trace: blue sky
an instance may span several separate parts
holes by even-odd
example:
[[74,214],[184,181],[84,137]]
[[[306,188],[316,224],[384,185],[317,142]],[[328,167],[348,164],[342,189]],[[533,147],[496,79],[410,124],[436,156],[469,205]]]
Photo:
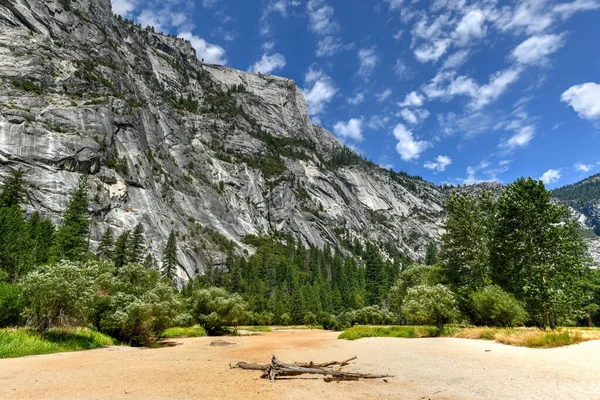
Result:
[[435,183],[461,184],[492,180],[507,183],[523,175],[542,179],[552,188],[577,181],[600,171],[600,0],[578,0],[570,1],[530,0],[513,2],[452,0],[419,1],[409,0],[112,0],[115,13],[188,39],[196,49],[199,58],[240,69],[283,76],[294,79],[305,94],[313,121],[331,131],[343,142],[384,167],[419,175]]

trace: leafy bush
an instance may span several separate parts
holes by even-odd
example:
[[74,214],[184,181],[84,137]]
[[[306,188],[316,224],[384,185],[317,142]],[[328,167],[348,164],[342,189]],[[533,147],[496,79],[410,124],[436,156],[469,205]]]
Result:
[[317,316],[317,320],[318,324],[322,326],[324,330],[335,330],[339,329],[339,324],[337,318],[333,315],[326,312],[319,312]]
[[304,324],[308,326],[315,326],[317,323],[317,318],[315,314],[311,312],[308,312],[308,313],[304,315],[303,320]]
[[173,323],[174,326],[179,327],[186,328],[194,326],[194,319],[192,315],[186,312],[177,315],[174,320]]
[[23,312],[24,304],[21,287],[17,285],[13,285],[0,282],[0,328],[3,327],[18,326],[22,320],[21,313]]
[[381,308],[377,305],[374,306],[368,306],[361,309],[355,311],[354,314],[353,323],[363,325],[379,325],[390,324],[393,319],[393,314],[387,310]]
[[422,325],[433,325],[442,330],[444,325],[454,320],[457,316],[458,312],[456,306],[456,301],[452,292],[443,285],[439,284],[434,286],[420,285],[408,290],[402,306],[402,312],[411,323]]
[[102,330],[123,341],[136,346],[143,346],[152,345],[166,328],[170,327],[177,315],[180,305],[175,289],[169,280],[162,278],[159,272],[154,269],[150,269],[138,264],[128,264],[118,270],[113,282],[108,284],[112,286],[109,290],[110,295],[107,305],[100,318],[100,326]]
[[85,325],[87,316],[91,313],[96,293],[97,282],[102,272],[100,264],[91,262],[83,263],[67,261],[62,261],[54,265],[42,267],[35,271],[28,274],[22,281],[23,294],[28,303],[24,313],[28,325],[39,331],[43,331],[53,327],[68,327]]
[[291,324],[292,323],[292,319],[289,313],[284,313],[279,317],[279,321],[281,324],[282,325],[287,326]]
[[239,325],[245,320],[247,304],[239,294],[231,294],[224,289],[215,287],[210,288],[197,290],[193,291],[190,296],[189,303],[191,313],[201,326],[205,328],[209,335],[214,335],[223,333],[225,327],[234,327]]
[[490,285],[479,290],[472,295],[473,304],[479,319],[479,323],[483,325],[493,326],[512,327],[519,324],[523,324],[526,317],[526,312],[520,303],[510,294],[501,289],[498,285]]

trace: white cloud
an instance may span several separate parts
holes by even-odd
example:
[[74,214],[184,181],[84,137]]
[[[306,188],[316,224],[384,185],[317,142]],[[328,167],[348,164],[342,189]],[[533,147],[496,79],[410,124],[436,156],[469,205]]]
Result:
[[408,122],[413,125],[418,123],[418,118],[415,113],[408,109],[405,108],[400,111],[400,115]]
[[[293,0],[269,0],[269,1],[263,10],[262,16],[261,16],[259,28],[261,35],[265,36],[271,33],[271,26],[269,20],[270,15],[275,13],[280,15],[284,18],[288,16],[289,12],[289,8],[297,7],[301,4],[299,1]],[[216,2],[219,0],[213,0]]]
[[399,9],[402,5],[404,1],[405,0],[383,0],[387,3],[388,3],[390,9],[392,10]]
[[309,29],[316,34],[321,36],[336,33],[339,29],[339,25],[333,20],[334,8],[326,4],[325,0],[309,0],[307,4],[307,9],[310,22]]
[[361,92],[358,92],[354,97],[350,98],[347,99],[347,102],[353,105],[357,105],[361,103],[365,100],[365,94]]
[[503,10],[503,15],[496,20],[497,27],[504,31],[514,31],[517,33],[524,31],[530,34],[536,34],[544,31],[552,25],[553,21],[553,16],[547,5],[547,1],[541,0],[525,0],[520,2],[518,6],[513,10]]
[[421,107],[424,103],[424,97],[416,92],[417,91],[413,91],[406,95],[406,96],[404,101],[399,103],[398,102],[398,106],[403,107]]
[[330,35],[318,41],[317,46],[315,53],[317,57],[329,57],[334,55],[340,52],[349,50],[355,47],[353,43],[344,44],[340,38]]
[[453,163],[452,162],[451,158],[447,156],[439,155],[440,156],[436,157],[435,161],[429,161],[424,164],[424,168],[432,170],[434,171],[441,172],[445,171],[446,167]]
[[273,41],[270,41],[263,43],[262,48],[263,51],[267,53],[268,52],[272,51],[274,48],[276,43]]
[[137,0],[111,0],[113,13],[124,17],[128,17],[135,8],[137,4]]
[[513,67],[496,73],[491,76],[489,83],[480,87],[473,99],[471,106],[475,109],[480,109],[498,98],[499,96],[503,94],[510,85],[518,80],[522,69]]
[[351,139],[355,141],[363,141],[362,129],[363,117],[360,118],[353,118],[346,122],[340,121],[335,124],[334,128],[334,132],[339,138],[346,139]]
[[572,86],[561,95],[561,101],[566,103],[574,109],[578,113],[579,117],[590,120],[600,119],[600,84],[592,82],[588,82],[586,83]]
[[451,39],[440,39],[429,44],[421,46],[414,51],[415,56],[417,60],[423,63],[431,61],[436,61],[446,53],[451,43]]
[[198,59],[204,59],[205,63],[214,64],[226,65],[227,61],[225,54],[225,50],[220,46],[206,42],[205,40],[196,35],[194,35],[190,32],[183,32],[178,35],[179,37],[190,41],[192,46],[196,51],[196,55]]
[[520,44],[512,51],[511,56],[517,63],[525,65],[542,65],[547,63],[547,57],[561,48],[564,44],[564,34],[550,34],[546,35],[538,35],[530,37]]
[[469,56],[469,50],[460,50],[455,53],[449,56],[446,60],[443,65],[443,69],[450,69],[454,70],[458,68],[464,64],[467,60]]
[[543,181],[546,185],[557,182],[561,177],[560,171],[558,170],[550,169],[544,173],[539,179]]
[[393,132],[394,136],[398,141],[396,149],[404,161],[410,161],[418,159],[421,153],[431,146],[430,142],[416,140],[413,136],[412,132],[406,128],[403,124],[399,123],[395,127]]
[[508,150],[513,150],[518,148],[522,148],[526,147],[529,143],[535,136],[535,128],[530,125],[523,127],[515,134],[502,143],[501,143],[500,147],[504,148]]
[[411,70],[402,59],[397,59],[396,63],[394,65],[394,71],[399,80],[406,80],[410,78],[412,74]]
[[565,19],[578,12],[582,11],[586,11],[600,9],[600,1],[596,0],[576,0],[569,3],[564,3],[557,5],[553,8],[553,11],[561,16],[561,18]]
[[305,87],[302,91],[306,99],[309,113],[311,116],[315,116],[323,112],[327,104],[331,102],[338,90],[329,76],[325,75],[322,71],[314,69],[311,67],[307,73],[305,79]]
[[372,130],[379,130],[387,126],[390,121],[390,117],[384,117],[377,115],[373,115],[369,120],[367,124],[368,128]]
[[584,172],[589,172],[593,167],[594,166],[590,164],[576,163],[574,166],[577,171]]
[[369,77],[377,65],[379,61],[379,57],[375,51],[375,47],[371,47],[373,48],[359,50],[358,55],[360,67],[358,72],[360,76],[366,79]]
[[388,88],[381,92],[375,95],[377,101],[381,103],[386,101],[392,94],[392,90]]
[[472,10],[467,13],[458,24],[454,32],[455,39],[458,45],[463,46],[467,45],[473,39],[480,38],[485,35],[485,26],[483,25],[486,19],[484,14],[481,10],[475,9],[477,10]]
[[276,53],[272,55],[263,54],[260,60],[250,67],[249,71],[255,73],[259,73],[269,74],[276,70],[283,68],[287,64],[284,56],[278,53]]
[[205,8],[210,8],[214,7],[217,4],[218,0],[202,0],[202,6]]

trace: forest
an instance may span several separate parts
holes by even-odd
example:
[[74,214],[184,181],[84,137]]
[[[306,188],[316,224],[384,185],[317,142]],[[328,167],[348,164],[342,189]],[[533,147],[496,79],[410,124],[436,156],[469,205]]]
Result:
[[488,192],[477,197],[464,193],[453,193],[447,199],[446,220],[440,246],[430,243],[424,260],[411,260],[383,245],[361,240],[342,228],[338,233],[344,247],[306,248],[289,235],[243,237],[243,242],[256,250],[252,255],[239,255],[230,247],[224,268],[210,268],[187,283],[177,279],[178,232],[172,231],[158,260],[147,252],[142,225],[116,236],[110,228],[105,231],[97,248],[90,248],[90,213],[88,209],[88,176],[82,176],[58,227],[38,213],[28,214],[24,210],[29,185],[22,171],[17,170],[0,185],[0,327],[24,327],[41,333],[58,328],[88,328],[133,345],[150,345],[156,342],[167,328],[200,325],[210,334],[230,333],[239,325],[307,325],[339,330],[356,325],[430,325],[442,329],[449,324],[510,327],[533,326],[543,329],[577,325],[592,326],[600,323],[600,272],[592,268],[585,244],[565,205],[555,204],[542,182],[527,178],[518,179],[495,198]]

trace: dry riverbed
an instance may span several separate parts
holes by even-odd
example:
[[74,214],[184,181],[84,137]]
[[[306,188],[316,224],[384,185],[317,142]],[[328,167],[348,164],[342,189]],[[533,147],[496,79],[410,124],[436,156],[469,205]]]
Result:
[[[387,338],[369,338],[353,341],[337,340],[338,332],[297,330],[269,332],[255,336],[223,338],[234,346],[209,346],[216,338],[175,339],[177,346],[157,349],[142,349],[123,347],[111,347],[97,350],[0,360],[0,399],[210,399],[432,399],[600,399],[600,361],[600,340],[572,346],[552,349],[532,349],[508,346],[488,341],[448,338],[409,339]],[[355,355],[359,358],[344,370],[396,375],[385,382],[381,380],[329,383],[311,376],[270,382],[259,378],[261,372],[230,369],[229,365],[240,361],[268,363],[272,353],[284,362],[309,361],[321,362],[348,358]]]

